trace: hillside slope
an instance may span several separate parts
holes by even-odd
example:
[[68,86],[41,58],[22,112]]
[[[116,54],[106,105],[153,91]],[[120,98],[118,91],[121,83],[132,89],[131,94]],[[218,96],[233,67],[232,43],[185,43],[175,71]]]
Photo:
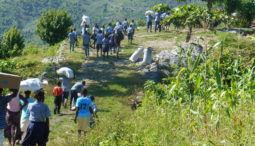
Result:
[[[0,0],[0,35],[6,30],[10,28],[11,26],[15,26],[23,30],[28,42],[33,42],[40,39],[38,37],[35,33],[36,20],[40,17],[42,13],[50,9],[67,9],[71,14],[75,26],[79,27],[81,20],[81,16],[84,14],[91,16],[93,22],[97,22],[101,24],[105,24],[111,21],[116,20],[123,20],[124,18],[135,19],[144,19],[144,11],[154,5],[160,3],[166,3],[173,7],[184,3],[180,3],[173,0],[120,0],[96,0],[98,1],[90,0],[35,0]],[[193,0],[193,3],[197,1],[199,0]]]

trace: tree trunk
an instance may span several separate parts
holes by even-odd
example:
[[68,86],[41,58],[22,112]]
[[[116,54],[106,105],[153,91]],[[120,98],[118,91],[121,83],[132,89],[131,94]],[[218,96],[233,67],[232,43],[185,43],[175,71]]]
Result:
[[191,38],[192,32],[192,26],[188,26],[188,30],[189,29],[187,34],[186,41],[187,42],[189,42]]
[[211,11],[213,3],[213,0],[207,0],[207,5],[208,11]]

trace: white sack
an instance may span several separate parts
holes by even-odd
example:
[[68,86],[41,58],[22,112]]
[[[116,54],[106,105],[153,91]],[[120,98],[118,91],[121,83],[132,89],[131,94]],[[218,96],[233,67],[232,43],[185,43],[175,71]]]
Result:
[[58,68],[57,73],[58,75],[62,75],[65,76],[70,79],[73,78],[74,78],[74,74],[73,70],[67,67],[63,67],[59,69]]
[[149,47],[149,48],[144,49],[144,53],[143,60],[141,63],[141,65],[147,65],[152,63],[152,48]]
[[43,88],[43,84],[40,80],[39,78],[31,78],[33,79],[29,79],[21,81],[20,86],[20,91],[25,91],[29,90],[32,91],[41,90],[39,89]]
[[150,10],[146,11],[145,13],[146,17],[148,15],[154,15],[154,11]]
[[91,23],[90,17],[89,17],[85,15],[82,16],[82,21],[81,26],[83,26],[85,24],[83,23],[90,24],[90,21]]
[[129,59],[131,62],[136,62],[142,54],[144,49],[142,48],[138,48],[132,55]]

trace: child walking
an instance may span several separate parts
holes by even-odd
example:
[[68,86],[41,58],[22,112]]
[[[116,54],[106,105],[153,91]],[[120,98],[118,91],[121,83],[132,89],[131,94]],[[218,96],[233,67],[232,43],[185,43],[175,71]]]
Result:
[[88,130],[89,130],[90,126],[90,121],[91,113],[93,113],[92,105],[92,101],[87,97],[86,97],[88,92],[87,89],[83,88],[81,92],[82,96],[77,99],[76,106],[76,113],[74,121],[76,123],[77,121],[78,127],[78,134],[81,135],[81,132],[84,132],[85,135]]
[[101,57],[102,55],[102,43],[104,42],[102,42],[104,38],[104,35],[102,34],[102,30],[99,30],[98,34],[96,36],[96,42],[97,54],[97,58],[98,56],[99,50],[100,52]]
[[[29,125],[29,115],[26,113],[27,109],[28,106],[25,106],[22,110],[20,124],[21,131],[22,133],[22,140],[23,140],[26,134],[27,129]],[[28,104],[31,103],[35,102],[33,101],[35,100],[30,97],[31,93],[31,91],[26,91],[24,92],[25,94],[25,100],[27,100]],[[20,100],[20,104],[22,105],[26,104],[22,101],[24,100]]]
[[54,87],[53,92],[54,97],[55,95],[54,104],[54,114],[60,114],[61,104],[62,103],[63,89],[61,87],[61,83],[62,82],[58,81],[57,86]]
[[103,40],[103,56],[104,58],[106,54],[108,58],[109,54],[109,39],[108,35],[105,35],[104,39]]
[[36,90],[38,91],[35,91],[35,96],[33,97],[37,100],[33,103],[31,103],[28,105],[27,112],[25,112],[29,115],[29,119],[30,123],[28,129],[27,128],[27,133],[22,144],[22,146],[34,146],[37,144],[40,146],[46,146],[47,141],[48,143],[49,129],[49,117],[51,116],[50,111],[47,105],[43,103],[44,101],[44,91],[40,90]]

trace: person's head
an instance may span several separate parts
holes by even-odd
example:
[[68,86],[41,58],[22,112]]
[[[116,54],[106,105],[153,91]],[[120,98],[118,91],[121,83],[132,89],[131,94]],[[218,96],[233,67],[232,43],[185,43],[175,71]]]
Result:
[[28,98],[30,97],[31,93],[32,92],[28,90],[28,91],[23,92],[25,93],[25,97]]
[[73,32],[73,29],[71,29],[70,32]]
[[122,25],[121,21],[120,23],[119,21],[119,25]]
[[127,18],[125,18],[125,21],[127,21]]
[[81,93],[84,97],[87,96],[88,92],[86,88],[83,88],[81,91]]
[[61,81],[58,81],[57,83],[57,87],[58,85],[60,88],[61,84]]
[[111,22],[110,24],[109,22],[108,26],[112,26]]
[[134,20],[131,21],[134,22]]
[[74,31],[76,31],[76,28],[74,28]]
[[130,27],[134,26],[132,25],[131,23]]
[[84,86],[86,85],[86,81],[84,79],[82,82],[83,87]]
[[45,99],[44,95],[44,91],[41,89],[34,92],[34,97],[37,101],[44,102],[44,97]]
[[102,33],[102,30],[99,30],[99,33]]
[[89,98],[90,98],[93,103],[95,99],[95,97],[94,96],[90,96]]

